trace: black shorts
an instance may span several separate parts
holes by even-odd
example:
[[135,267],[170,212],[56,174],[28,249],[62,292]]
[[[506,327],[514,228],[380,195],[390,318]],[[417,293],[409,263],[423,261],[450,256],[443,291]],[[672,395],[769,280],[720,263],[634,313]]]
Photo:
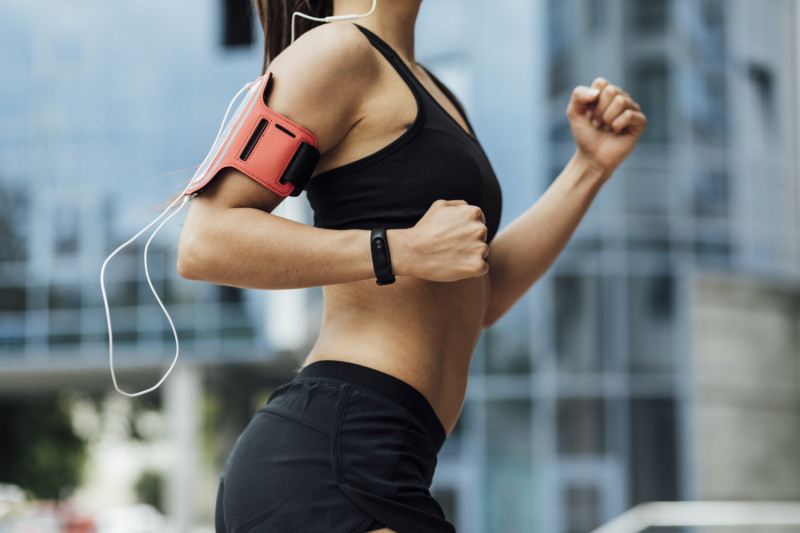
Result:
[[216,513],[216,533],[268,532],[273,533],[361,533],[386,526],[400,533],[455,533],[455,528],[445,518],[441,508],[429,491],[439,451],[445,439],[445,432],[434,411],[422,394],[401,380],[367,367],[338,361],[320,361],[305,367],[294,380],[275,391],[264,408],[258,411],[236,443],[221,474]]

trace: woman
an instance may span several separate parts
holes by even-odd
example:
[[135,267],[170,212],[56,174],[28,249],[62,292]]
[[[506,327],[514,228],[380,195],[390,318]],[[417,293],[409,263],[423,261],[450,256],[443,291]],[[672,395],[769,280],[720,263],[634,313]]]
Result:
[[[192,203],[181,237],[178,268],[183,277],[238,287],[272,289],[324,286],[324,307],[322,329],[296,380],[278,389],[240,437],[222,474],[217,509],[217,531],[322,532],[453,532],[428,490],[439,449],[456,422],[465,396],[470,358],[481,330],[498,320],[550,266],[567,242],[598,190],[632,149],[646,125],[646,118],[628,94],[601,78],[574,90],[567,111],[577,148],[565,169],[535,205],[495,236],[499,224],[500,194],[495,176],[458,103],[449,92],[414,60],[414,27],[421,0],[379,1],[373,14],[355,24],[337,21],[311,29],[285,50],[288,27],[282,15],[293,10],[277,0],[260,0],[257,7],[268,39],[265,63],[275,78],[268,105],[316,134],[322,156],[306,191],[315,213],[315,228],[270,215],[282,198],[233,169],[218,177]],[[395,283],[378,287],[370,250],[371,229],[385,228]],[[372,0],[332,0],[333,15],[367,12]],[[315,6],[319,15],[331,7],[321,0]]]

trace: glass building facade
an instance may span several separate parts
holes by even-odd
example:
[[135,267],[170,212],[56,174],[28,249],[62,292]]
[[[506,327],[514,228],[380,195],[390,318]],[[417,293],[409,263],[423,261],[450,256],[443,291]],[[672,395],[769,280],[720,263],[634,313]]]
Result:
[[[505,225],[534,203],[561,170],[575,149],[564,111],[573,87],[601,75],[631,93],[648,115],[649,125],[634,153],[602,190],[563,255],[527,296],[480,338],[462,417],[441,453],[433,490],[460,533],[502,531],[585,532],[642,501],[692,498],[689,373],[690,279],[700,270],[797,282],[800,269],[797,82],[797,3],[787,0],[510,0],[502,5],[476,0],[424,1],[418,24],[418,60],[433,70],[461,99],[502,183]],[[26,3],[0,0],[0,341],[0,389],[15,391],[11,376],[20,371],[43,376],[74,367],[106,371],[106,323],[97,279],[102,258],[156,215],[159,205],[181,190],[209,146],[230,96],[260,72],[262,44],[244,3],[231,0],[168,3],[147,1]],[[223,375],[234,365],[275,363],[285,351],[300,359],[319,318],[319,291],[256,293],[180,280],[174,269],[179,222],[167,225],[150,252],[150,275],[179,328],[183,357]],[[173,353],[172,335],[145,282],[140,243],[114,260],[106,276],[121,369],[151,368],[153,378]],[[303,196],[284,209],[297,219],[309,220]],[[309,322],[287,335],[283,316],[309,316]],[[286,379],[286,366],[270,379]]]

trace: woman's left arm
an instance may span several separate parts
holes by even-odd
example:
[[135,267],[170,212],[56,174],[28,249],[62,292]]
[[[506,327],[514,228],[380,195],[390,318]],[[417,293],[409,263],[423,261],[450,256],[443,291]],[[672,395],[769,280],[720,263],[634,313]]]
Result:
[[564,248],[601,187],[631,152],[648,122],[639,105],[625,92],[602,78],[596,78],[591,87],[579,86],[574,89],[566,112],[576,144],[576,151],[562,172],[537,202],[496,236],[491,243],[488,259],[491,291],[484,320],[484,327],[491,325],[505,313],[549,268]]

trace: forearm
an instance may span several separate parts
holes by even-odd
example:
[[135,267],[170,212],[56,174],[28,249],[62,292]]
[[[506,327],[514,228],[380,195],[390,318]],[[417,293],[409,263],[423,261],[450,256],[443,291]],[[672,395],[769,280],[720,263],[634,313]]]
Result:
[[[183,277],[219,284],[246,288],[265,289],[287,289],[334,284],[374,278],[370,249],[370,232],[366,230],[326,230],[305,225],[252,208],[228,208],[211,213],[195,212],[189,215],[199,218],[193,220],[187,219],[179,248],[178,270]],[[397,255],[402,256],[402,246],[396,234],[399,230],[389,230],[387,237]],[[398,263],[402,264],[402,257],[398,257]],[[398,242],[392,242],[394,236]]]
[[537,202],[496,236],[491,245],[489,257],[490,269],[491,293],[484,322],[488,326],[501,317],[549,268],[564,248],[604,182],[607,178],[595,167],[580,157],[576,152],[565,168]]

